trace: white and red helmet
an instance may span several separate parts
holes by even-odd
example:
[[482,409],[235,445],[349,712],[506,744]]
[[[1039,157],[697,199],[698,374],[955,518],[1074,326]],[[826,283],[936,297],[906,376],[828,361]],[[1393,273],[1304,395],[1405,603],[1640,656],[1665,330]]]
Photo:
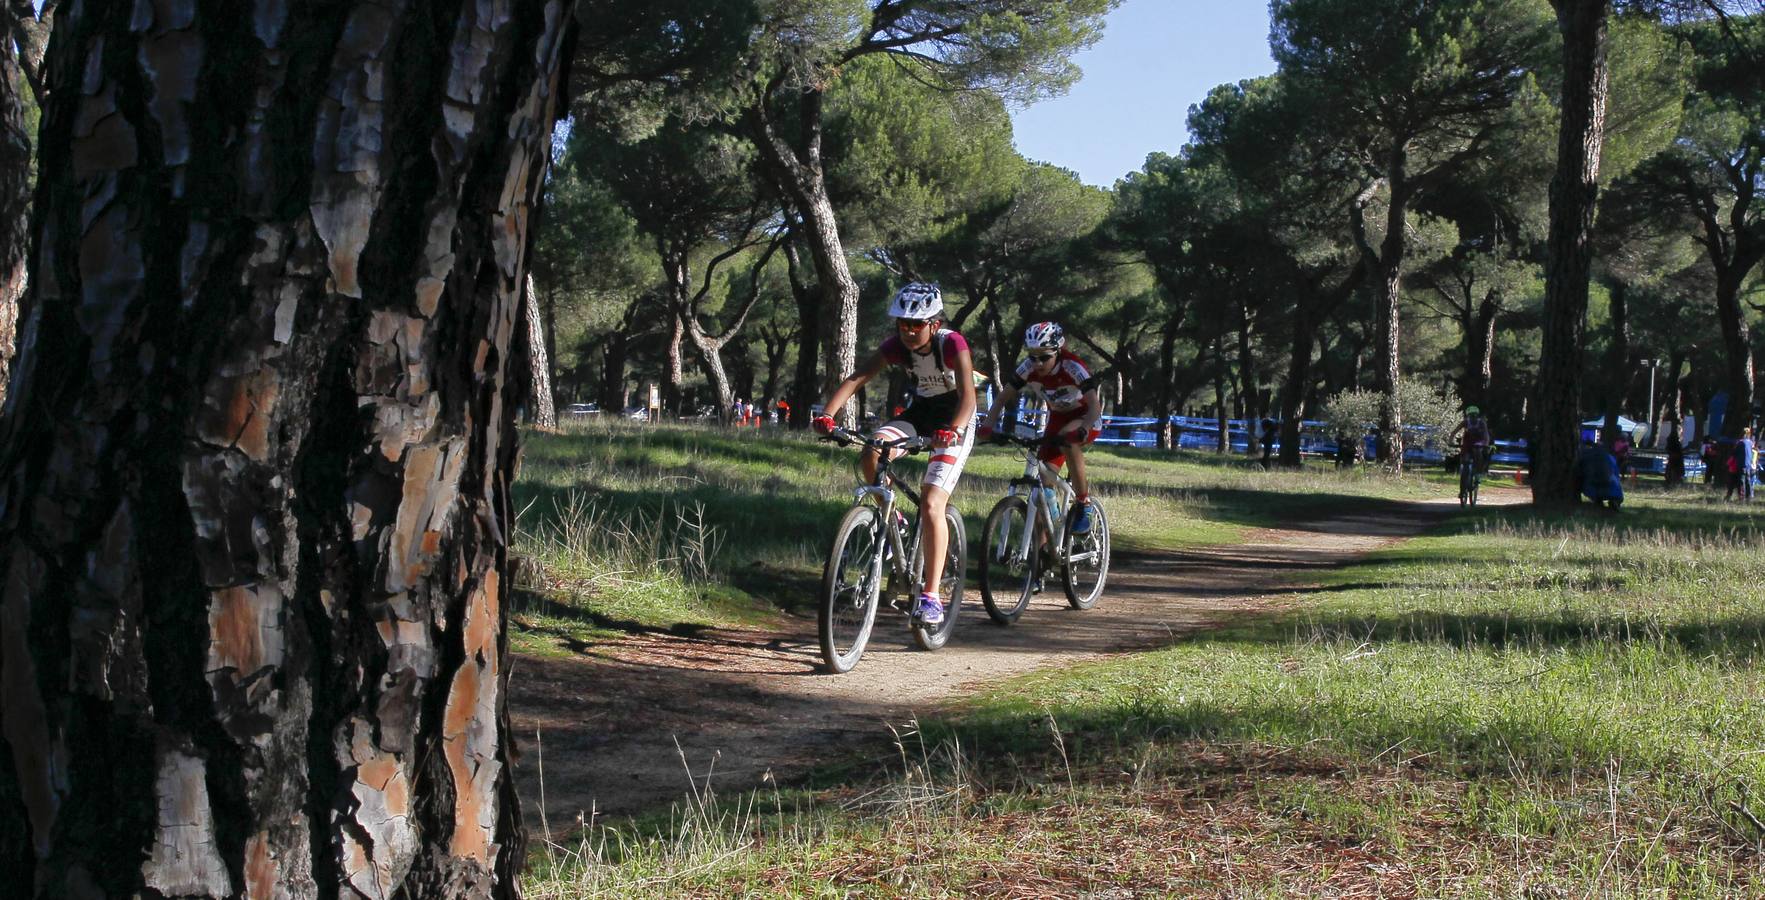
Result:
[[1065,341],[1064,329],[1052,320],[1031,325],[1025,332],[1024,341],[1026,349],[1060,350],[1064,347]]
[[944,306],[939,285],[921,282],[913,282],[902,287],[895,295],[890,305],[889,314],[892,318],[924,321],[941,317],[944,311]]

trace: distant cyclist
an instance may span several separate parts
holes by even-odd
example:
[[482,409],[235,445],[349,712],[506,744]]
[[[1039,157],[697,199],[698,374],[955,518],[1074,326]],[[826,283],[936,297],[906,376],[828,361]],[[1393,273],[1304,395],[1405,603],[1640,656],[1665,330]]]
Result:
[[[854,374],[847,376],[825,403],[825,413],[812,421],[814,429],[825,436],[835,428],[834,416],[860,388],[889,366],[906,372],[912,401],[906,409],[875,432],[874,437],[889,440],[925,436],[934,448],[924,476],[920,516],[924,555],[924,590],[917,600],[915,613],[923,624],[935,627],[943,622],[944,605],[938,593],[948,542],[945,509],[974,443],[972,425],[977,407],[971,352],[965,338],[954,330],[943,328],[944,305],[938,285],[912,282],[899,290],[891,302],[889,313],[895,320],[896,330]],[[862,458],[866,482],[874,480],[877,461],[875,451],[867,449]]]
[[1461,454],[1469,454],[1476,472],[1487,473],[1493,446],[1492,432],[1479,407],[1475,405],[1468,405],[1464,411],[1464,419],[1455,427],[1450,439],[1460,439]]
[[1070,478],[1077,497],[1072,533],[1081,534],[1091,530],[1091,514],[1082,446],[1093,442],[1100,433],[1101,406],[1095,379],[1081,358],[1065,350],[1064,330],[1055,322],[1043,322],[1030,326],[1025,333],[1026,358],[1015,371],[1002,377],[1003,386],[980,431],[987,437],[999,426],[1004,410],[1014,410],[1020,394],[1026,391],[1045,400],[1050,413],[1044,437],[1061,436],[1065,443],[1042,448],[1039,456],[1057,471],[1070,456]]

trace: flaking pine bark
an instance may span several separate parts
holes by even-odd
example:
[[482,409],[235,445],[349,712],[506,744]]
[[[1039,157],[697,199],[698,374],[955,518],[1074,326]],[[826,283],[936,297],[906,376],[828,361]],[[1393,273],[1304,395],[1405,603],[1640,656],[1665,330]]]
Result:
[[35,252],[10,415],[0,429],[0,863],[8,896],[406,897],[514,895],[522,838],[509,765],[504,622],[516,409],[528,390],[528,372],[511,370],[528,243],[527,221],[540,192],[574,16],[568,1],[255,3],[219,9],[184,0],[75,4],[63,10],[50,48]]

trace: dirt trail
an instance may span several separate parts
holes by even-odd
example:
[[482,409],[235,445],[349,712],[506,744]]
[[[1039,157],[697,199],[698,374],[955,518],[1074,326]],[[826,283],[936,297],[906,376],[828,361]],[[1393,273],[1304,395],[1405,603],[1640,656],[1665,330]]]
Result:
[[[758,785],[768,771],[783,780],[857,746],[886,746],[889,722],[899,724],[987,681],[1051,665],[1169,644],[1185,634],[1291,601],[1315,581],[1313,575],[1420,532],[1458,509],[1455,501],[1382,505],[1367,512],[1253,532],[1238,545],[1154,554],[1118,554],[1104,599],[1092,611],[1071,611],[1056,586],[1038,597],[1016,626],[1001,629],[988,619],[975,590],[969,590],[957,631],[947,648],[932,654],[914,650],[901,615],[883,609],[861,665],[845,677],[819,674],[814,618],[800,621],[794,633],[712,632],[689,638],[658,634],[631,638],[607,650],[605,658],[562,659],[519,658],[511,679],[511,714],[524,751],[517,777],[532,829],[539,832],[540,766],[543,760],[546,815],[553,833],[570,829],[586,809],[616,815],[653,809],[681,799],[690,790],[681,751],[698,777],[714,769],[713,785],[726,796]],[[1491,503],[1518,502],[1526,496],[1518,491],[1492,491]]]

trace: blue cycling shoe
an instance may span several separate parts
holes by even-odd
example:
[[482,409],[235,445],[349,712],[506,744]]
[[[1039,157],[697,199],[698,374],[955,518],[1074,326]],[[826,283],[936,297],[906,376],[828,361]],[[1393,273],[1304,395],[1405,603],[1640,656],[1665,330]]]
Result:
[[1073,534],[1084,534],[1089,532],[1092,526],[1092,516],[1091,505],[1087,502],[1079,505],[1074,516],[1071,530]]
[[934,627],[943,623],[945,611],[944,606],[938,597],[922,592],[919,596],[916,611],[917,618],[924,625]]

